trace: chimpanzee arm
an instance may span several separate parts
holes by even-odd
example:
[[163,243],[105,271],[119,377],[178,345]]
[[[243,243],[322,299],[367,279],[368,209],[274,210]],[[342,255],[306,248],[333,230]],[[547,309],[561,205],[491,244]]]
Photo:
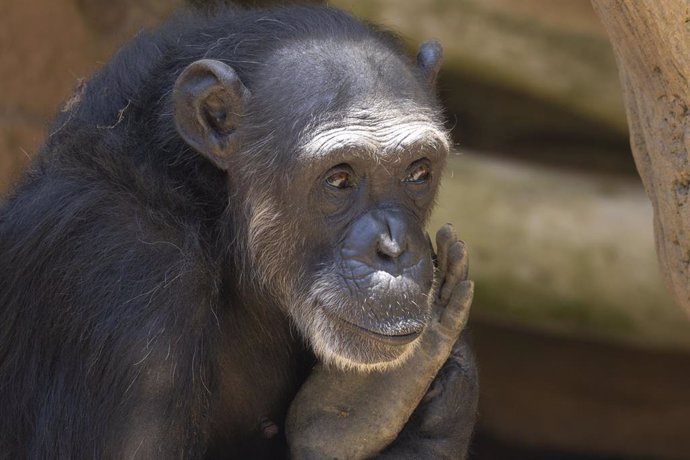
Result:
[[51,458],[158,458],[187,456],[204,451],[204,419],[208,407],[210,367],[205,358],[215,321],[212,314],[214,283],[210,262],[204,259],[195,229],[180,221],[171,226],[155,210],[123,200],[124,193],[116,193],[107,185],[52,178],[29,184],[2,212],[0,219],[0,307],[3,388],[0,392],[2,451],[12,457]]

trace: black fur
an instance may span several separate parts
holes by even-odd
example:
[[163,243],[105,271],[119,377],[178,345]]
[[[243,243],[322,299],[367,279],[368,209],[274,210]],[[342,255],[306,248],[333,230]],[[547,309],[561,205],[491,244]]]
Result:
[[[269,53],[285,40],[334,36],[346,40],[360,40],[401,54],[396,39],[333,9],[304,7],[269,11],[226,10],[211,17],[189,14],[172,21],[155,32],[143,32],[86,83],[69,108],[59,114],[44,146],[29,171],[0,210],[0,458],[143,458],[225,456],[275,457],[285,451],[283,434],[265,440],[260,429],[263,417],[281,424],[288,405],[314,359],[291,328],[285,313],[271,305],[271,295],[248,288],[254,276],[244,261],[244,203],[231,193],[242,185],[226,184],[226,175],[184,143],[174,129],[170,93],[177,77],[187,65],[203,56],[230,64],[252,92]],[[257,125],[274,120],[284,150],[303,127],[290,119],[288,107],[301,103],[294,94],[273,94],[265,97],[284,107],[252,115]],[[238,164],[250,165],[246,180],[265,180],[290,165],[268,147],[251,158],[238,158]],[[414,93],[408,97],[432,100],[430,95]]]

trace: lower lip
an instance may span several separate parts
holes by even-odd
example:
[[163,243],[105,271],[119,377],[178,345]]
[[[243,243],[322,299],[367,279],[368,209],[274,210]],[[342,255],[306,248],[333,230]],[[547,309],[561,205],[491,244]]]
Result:
[[421,335],[422,330],[416,331],[412,333],[401,335],[388,335],[375,332],[363,327],[350,322],[336,316],[336,320],[348,328],[379,342],[382,342],[386,344],[399,346],[411,343]]

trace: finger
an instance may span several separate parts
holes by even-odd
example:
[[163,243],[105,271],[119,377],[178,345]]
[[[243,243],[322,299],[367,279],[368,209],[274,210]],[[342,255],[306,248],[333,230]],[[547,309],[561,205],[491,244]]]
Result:
[[442,303],[447,302],[455,286],[456,285],[467,278],[469,260],[464,242],[457,241],[452,244],[448,250],[447,259],[447,266],[440,293],[440,299]]
[[430,236],[427,231],[427,233],[425,233],[427,241],[429,246],[432,259],[432,263],[435,268],[438,268],[438,260],[437,255],[434,249],[432,241]]
[[447,223],[440,228],[437,233],[436,236],[437,256],[439,273],[442,277],[444,275],[447,267],[447,262],[448,250],[453,243],[457,241],[457,236],[451,224]]
[[474,292],[474,282],[470,280],[465,280],[457,284],[453,290],[450,300],[441,317],[441,324],[450,330],[459,334],[466,324],[469,314]]

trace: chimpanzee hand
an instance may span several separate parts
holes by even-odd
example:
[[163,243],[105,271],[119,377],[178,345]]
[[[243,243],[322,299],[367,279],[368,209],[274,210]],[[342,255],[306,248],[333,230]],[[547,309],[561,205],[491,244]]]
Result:
[[[396,440],[380,457],[384,458],[465,458],[470,441],[475,421],[478,398],[478,382],[475,362],[470,347],[467,332],[464,332],[459,340],[454,345],[450,356],[437,375],[428,391]],[[468,270],[468,262],[464,243],[458,240],[450,225],[445,225],[437,234],[437,246],[438,250],[437,263],[439,285],[437,286],[436,301],[441,312],[446,310],[448,303],[466,298],[466,281]]]
[[458,240],[450,225],[446,225],[437,234],[438,257],[432,316],[413,356],[400,367],[388,371],[363,374],[318,366],[292,403],[287,425],[289,441],[293,458],[368,458],[375,454],[393,458],[464,458],[474,422],[477,398],[476,370],[466,340],[457,340],[467,320],[473,292],[473,283],[466,280],[468,265],[464,244]]
[[432,385],[396,440],[377,458],[388,459],[466,459],[467,453],[475,423],[478,397],[478,378],[474,359],[466,331],[455,345],[449,358],[437,375]]

